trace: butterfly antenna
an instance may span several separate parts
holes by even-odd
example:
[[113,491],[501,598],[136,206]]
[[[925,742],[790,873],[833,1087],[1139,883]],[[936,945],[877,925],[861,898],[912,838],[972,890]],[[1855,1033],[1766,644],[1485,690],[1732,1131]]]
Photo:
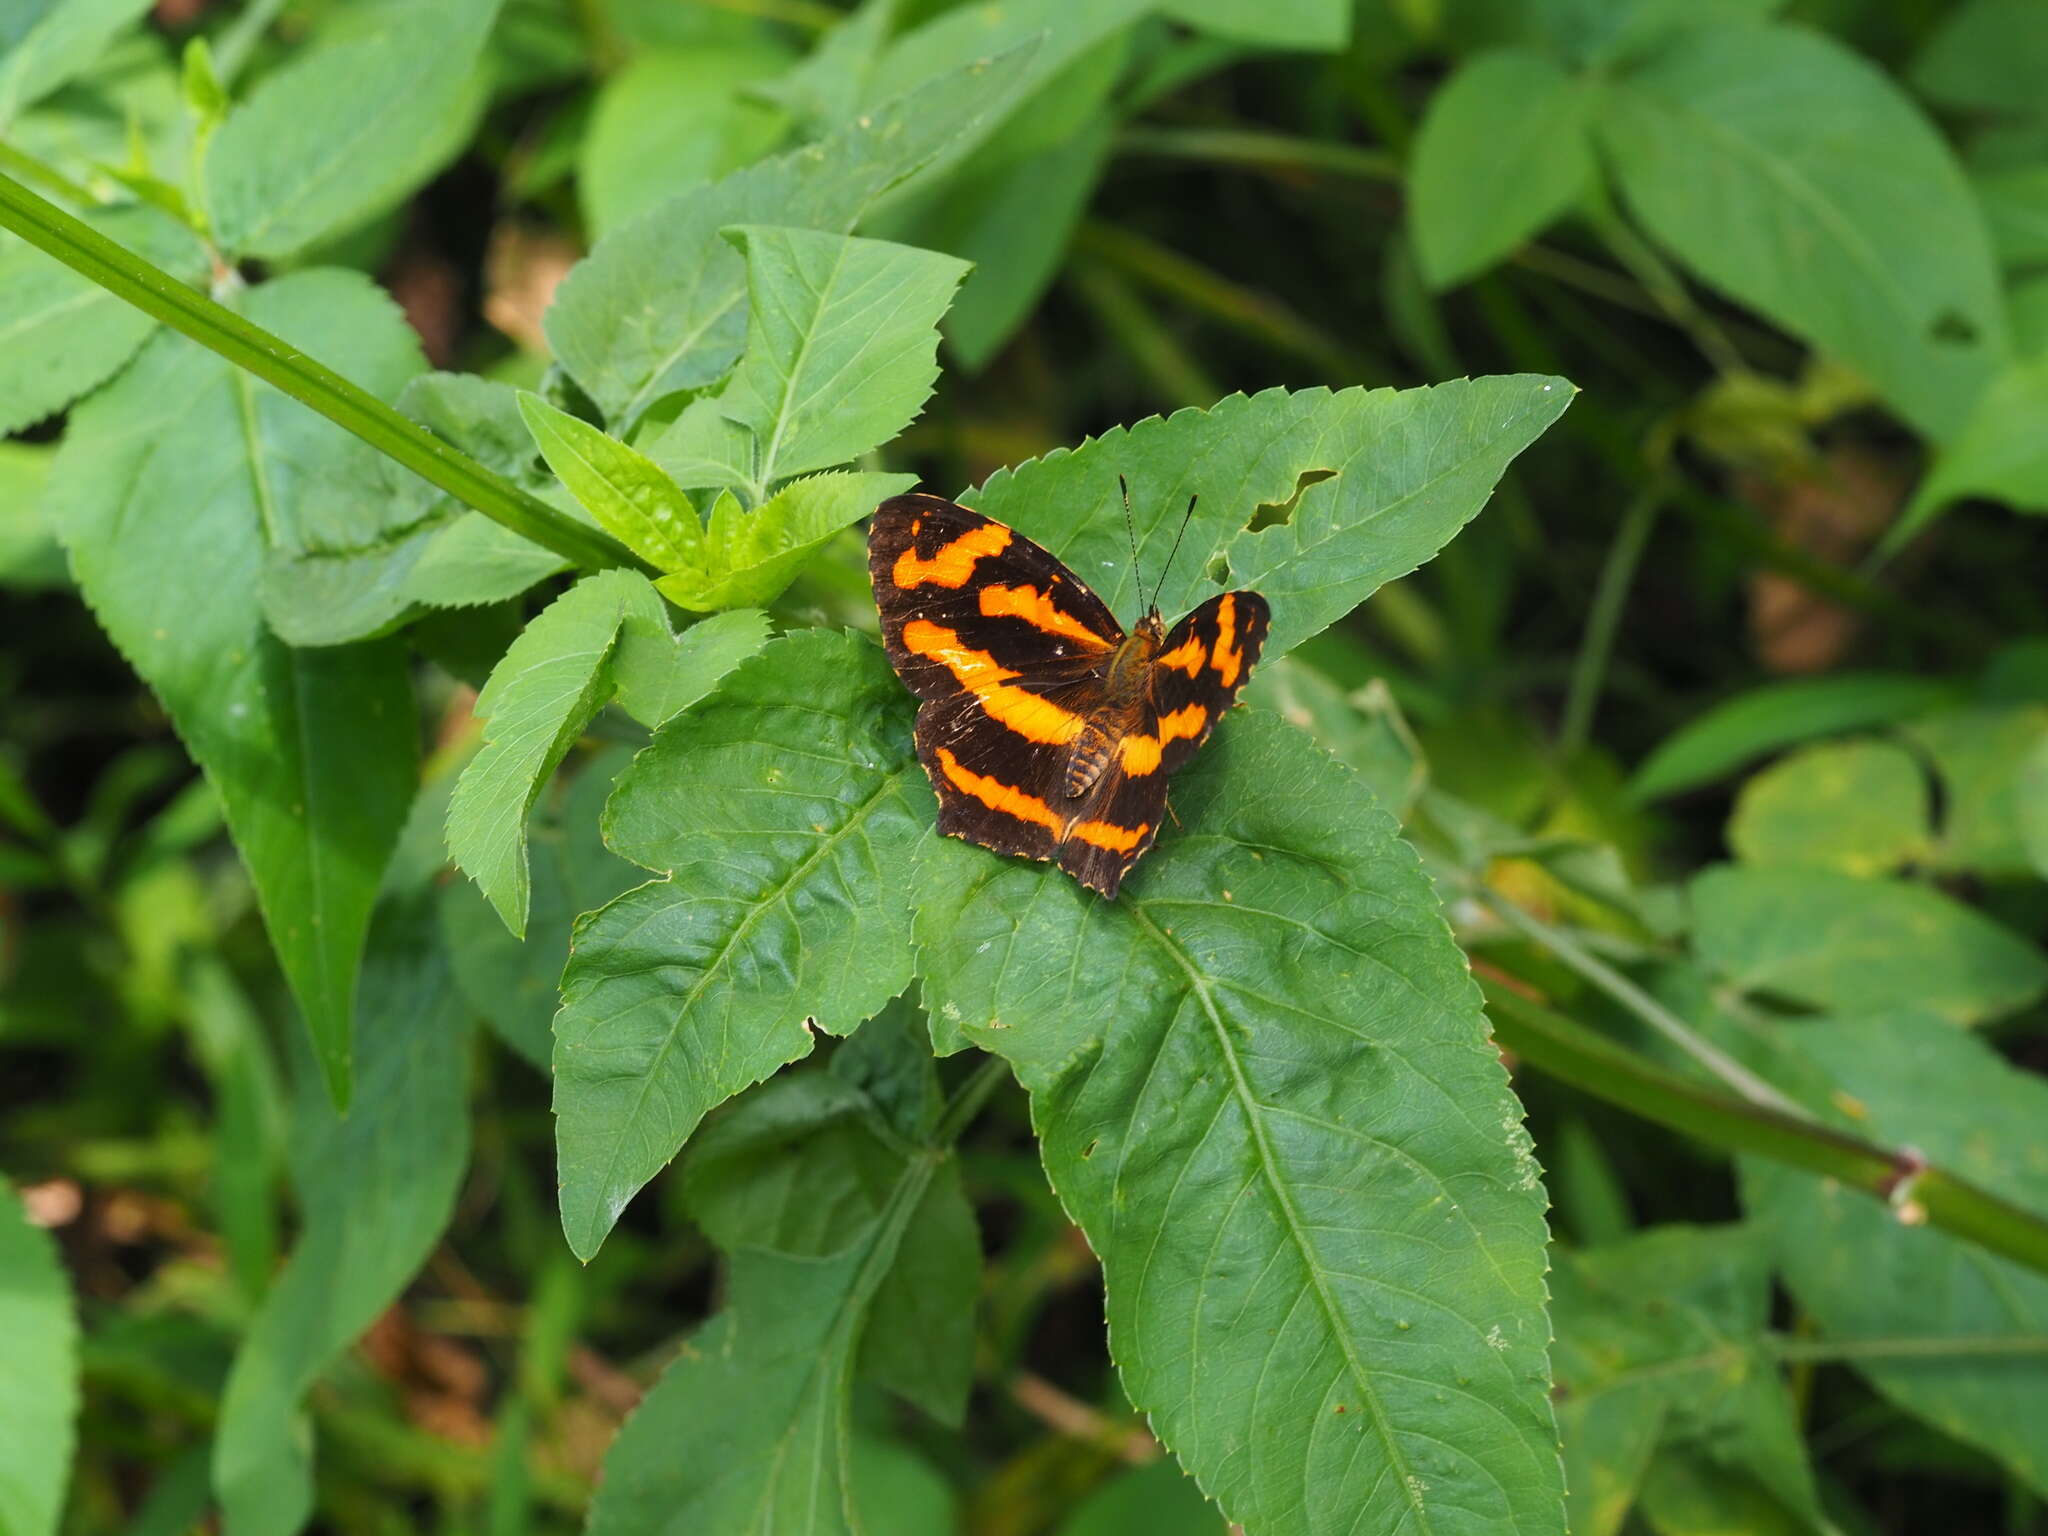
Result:
[[1135,533],[1131,502],[1127,481],[1123,475],[1119,473],[1118,480],[1121,493],[1132,557],[1133,575],[1142,597],[1142,580],[1138,562],[1138,549]]
[[1163,588],[1164,581],[1170,570],[1173,559],[1177,552],[1198,500],[1198,493],[1191,495],[1183,521],[1154,591],[1152,607],[1156,608],[1157,599]]

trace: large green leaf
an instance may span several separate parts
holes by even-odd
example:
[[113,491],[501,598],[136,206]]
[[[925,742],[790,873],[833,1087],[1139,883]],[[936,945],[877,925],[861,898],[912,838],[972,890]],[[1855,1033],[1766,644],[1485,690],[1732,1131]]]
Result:
[[607,571],[581,580],[534,619],[506,652],[475,704],[476,713],[487,720],[484,748],[465,766],[448,810],[447,837],[451,857],[493,903],[513,935],[524,936],[530,892],[526,853],[526,821],[540,790],[614,690],[608,662],[625,619],[631,614],[666,629],[661,602],[643,576],[627,571]]
[[578,923],[556,1033],[554,1097],[562,1221],[572,1249],[586,1258],[596,1250],[629,1197],[669,1161],[708,1109],[812,1049],[812,1027],[843,1034],[902,991],[910,978],[909,916],[899,892],[912,850],[931,824],[929,787],[909,748],[911,702],[873,642],[821,630],[787,636],[738,669],[718,693],[670,720],[622,778],[606,816],[606,840],[615,851],[662,875]]
[[1412,229],[1423,274],[1435,288],[1446,288],[1486,270],[1570,208],[1591,186],[1595,171],[1589,125],[1594,92],[1539,53],[1500,49],[1467,60],[1432,98],[1417,135],[1410,172]]
[[[188,748],[219,791],[236,844],[253,877],[267,926],[334,1090],[345,1095],[354,974],[380,875],[415,789],[416,729],[403,651],[390,644],[292,651],[266,632],[257,598],[265,542],[352,492],[366,446],[181,336],[156,336],[121,378],[77,409],[46,495],[84,595],[123,654],[163,701]],[[393,394],[418,359],[396,308],[363,277],[314,270],[264,285],[246,296],[247,315],[378,393]]]
[[[1747,1160],[1742,1167],[1745,1204],[1771,1234],[1783,1280],[1828,1339],[1865,1345],[1849,1359],[1878,1389],[1902,1408],[1997,1457],[2043,1495],[2048,1495],[2048,1376],[2032,1358],[1970,1351],[1973,1340],[2048,1336],[2048,1279],[1911,1219],[1909,1186],[1897,1211],[1856,1191],[1759,1160]],[[1813,1106],[1858,1134],[1919,1149],[1935,1164],[2030,1209],[2048,1211],[2048,1173],[2041,1156],[2041,1129],[2048,1121],[2048,1083],[2009,1064],[1990,1047],[1934,1015],[1893,1011],[1855,1020],[1814,1022],[1789,1035],[1792,1047],[1818,1064],[1839,1088],[1833,1103]],[[1885,1340],[1955,1339],[1952,1355],[1923,1345],[1887,1357],[1872,1345]],[[1840,1112],[1845,1101],[1859,1110],[1853,1121]]]
[[895,437],[922,409],[937,375],[937,325],[968,266],[955,258],[907,246],[799,228],[752,226],[727,231],[747,256],[749,314],[745,352],[739,366],[717,395],[693,402],[652,451],[657,459],[679,458],[694,464],[729,458],[718,481],[685,481],[751,486],[757,494],[775,482],[848,462]]
[[1415,855],[1355,777],[1281,720],[1253,711],[1230,719],[1174,784],[1181,833],[1165,837],[1109,904],[1058,873],[951,840],[934,840],[919,877],[917,933],[924,993],[941,1047],[971,1040],[1008,1057],[1027,1088],[1047,1174],[1103,1263],[1112,1349],[1131,1400],[1231,1518],[1258,1532],[1561,1533],[1563,1489],[1547,1395],[1542,1185],[1473,985]]
[[1812,745],[1791,754],[1747,781],[1739,795],[1727,834],[1731,850],[1748,865],[1815,863],[1853,875],[1882,875],[1926,854],[1932,844],[1928,778],[1908,750],[1889,742],[1861,739]]
[[2006,354],[2005,322],[1984,216],[1961,170],[1937,132],[1886,75],[1830,39],[1785,26],[1737,26],[1684,31],[1647,62],[1609,85],[1598,124],[1600,142],[1630,205],[1649,231],[1703,278],[1860,371],[1913,424],[1939,439],[1956,431]]
[[788,131],[788,115],[755,95],[758,85],[789,66],[789,52],[762,37],[728,45],[648,50],[601,82],[578,156],[577,191],[592,234],[601,238],[678,195],[749,164],[776,147]]
[[215,133],[204,166],[206,204],[217,244],[235,256],[282,257],[391,205],[460,149],[479,101],[474,71],[501,0],[439,0],[430,6],[387,2],[348,16],[340,36],[308,51],[266,77]]
[[20,110],[49,94],[92,65],[111,39],[149,8],[149,0],[48,0],[43,4],[15,5],[0,21],[0,132],[9,128]]
[[1689,888],[1697,955],[1702,963],[1741,990],[1783,997],[1838,1013],[1917,1005],[1957,1023],[1974,1023],[2022,1008],[2048,989],[2048,959],[2009,930],[1936,890],[1896,880],[1868,880],[1818,867],[1739,868],[1720,866],[1698,875]]
[[[156,327],[149,316],[24,242],[0,242],[0,291],[7,295],[7,312],[0,319],[0,435],[15,432],[59,410],[118,371]],[[88,218],[98,231],[186,281],[201,276],[206,268],[203,248],[195,237],[152,208],[107,209]]]
[[[898,1140],[884,1133],[875,1101],[837,1076],[810,1071],[769,1084],[735,1106],[692,1148],[688,1189],[693,1216],[731,1257],[728,1309],[700,1332],[649,1394],[613,1445],[591,1519],[593,1536],[657,1533],[894,1532],[900,1525],[863,1518],[878,1500],[860,1497],[848,1476],[855,1449],[848,1413],[852,1378],[872,1368],[862,1346],[888,1277],[916,1256],[920,1218],[943,1188],[942,1201],[966,1210],[954,1167],[944,1148]],[[954,1344],[970,1314],[974,1277],[970,1267],[964,1296],[954,1287],[943,1299]]]
[[467,1016],[439,948],[429,892],[414,889],[382,906],[366,963],[357,1034],[362,1092],[345,1119],[327,1107],[315,1081],[302,1081],[293,1117],[292,1165],[303,1217],[299,1241],[244,1336],[225,1388],[213,1456],[213,1480],[229,1536],[288,1536],[302,1527],[313,1508],[310,1448],[300,1402],[334,1359],[389,1305],[427,1257],[449,1218],[468,1157]]
[[746,269],[740,253],[719,236],[730,225],[767,224],[848,232],[881,194],[924,167],[977,124],[1001,112],[1020,79],[1031,49],[1022,47],[1000,58],[976,62],[859,117],[816,145],[746,169],[664,204],[609,236],[565,278],[546,317],[547,336],[559,360],[616,427],[630,427],[654,401],[679,390],[708,387],[733,366],[746,333]]
[[1641,1491],[1654,1522],[1674,1477],[1659,1476],[1659,1463],[1684,1470],[1704,1463],[1704,1479],[1741,1488],[1795,1531],[1825,1528],[1793,1405],[1775,1362],[1763,1347],[1771,1296],[1769,1267],[1756,1235],[1745,1229],[1665,1226],[1593,1250],[1558,1252],[1552,1278],[1555,1381],[1573,1536],[1615,1536]]
[[1026,534],[1056,554],[1129,621],[1140,605],[1122,513],[1118,476],[1128,479],[1145,586],[1157,582],[1192,495],[1200,497],[1173,568],[1164,574],[1159,606],[1172,618],[1228,587],[1255,587],[1274,610],[1265,656],[1276,657],[1343,616],[1381,585],[1429,560],[1482,506],[1508,464],[1566,409],[1574,387],[1560,379],[1515,374],[1413,389],[1269,391],[1145,421],[999,473],[963,500]]
[[1629,797],[1642,802],[1708,784],[1776,750],[1818,737],[1904,720],[1956,699],[1961,691],[1947,681],[1905,674],[1872,672],[1783,681],[1761,685],[1709,708],[1660,744],[1637,770],[1629,785]]
[[77,1324],[67,1281],[50,1235],[30,1223],[19,1199],[5,1181],[0,1179],[0,1530],[11,1536],[54,1536],[59,1524],[72,1455],[78,1399]]

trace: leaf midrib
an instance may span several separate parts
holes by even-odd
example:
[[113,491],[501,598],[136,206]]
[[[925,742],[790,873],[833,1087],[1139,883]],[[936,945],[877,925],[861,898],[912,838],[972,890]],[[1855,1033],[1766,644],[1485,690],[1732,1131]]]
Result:
[[1301,1255],[1314,1294],[1368,1410],[1368,1414],[1423,1536],[1429,1536],[1435,1529],[1395,1435],[1390,1418],[1354,1346],[1348,1327],[1324,1280],[1321,1262],[1279,1167],[1262,1118],[1264,1107],[1253,1092],[1205,977],[1180,947],[1172,942],[1140,905],[1132,904],[1134,922],[1181,968],[1215,1035],[1219,1055],[1229,1071],[1231,1091],[1243,1110],[1264,1181],[1281,1216],[1292,1244]]

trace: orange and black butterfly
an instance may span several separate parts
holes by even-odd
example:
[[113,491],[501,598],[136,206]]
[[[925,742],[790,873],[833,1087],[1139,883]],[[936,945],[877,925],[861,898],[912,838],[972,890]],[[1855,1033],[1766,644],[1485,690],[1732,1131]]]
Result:
[[1212,596],[1168,630],[1151,604],[1129,635],[1091,589],[1049,552],[1001,523],[941,498],[911,493],[882,503],[869,533],[870,568],[888,654],[907,687],[920,698],[914,743],[940,800],[939,830],[1005,854],[1056,862],[1084,885],[1114,899],[1122,879],[1154,842],[1166,810],[1168,777],[1191,757],[1238,695],[1268,634],[1269,606],[1255,591]]

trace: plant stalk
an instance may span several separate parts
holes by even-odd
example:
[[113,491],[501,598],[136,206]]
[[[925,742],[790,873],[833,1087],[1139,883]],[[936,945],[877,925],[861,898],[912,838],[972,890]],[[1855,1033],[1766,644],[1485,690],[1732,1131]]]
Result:
[[621,566],[651,569],[607,536],[563,514],[426,431],[339,374],[244,317],[206,297],[80,221],[5,174],[0,174],[0,224],[102,287],[302,403],[475,510],[541,546],[591,570]]

